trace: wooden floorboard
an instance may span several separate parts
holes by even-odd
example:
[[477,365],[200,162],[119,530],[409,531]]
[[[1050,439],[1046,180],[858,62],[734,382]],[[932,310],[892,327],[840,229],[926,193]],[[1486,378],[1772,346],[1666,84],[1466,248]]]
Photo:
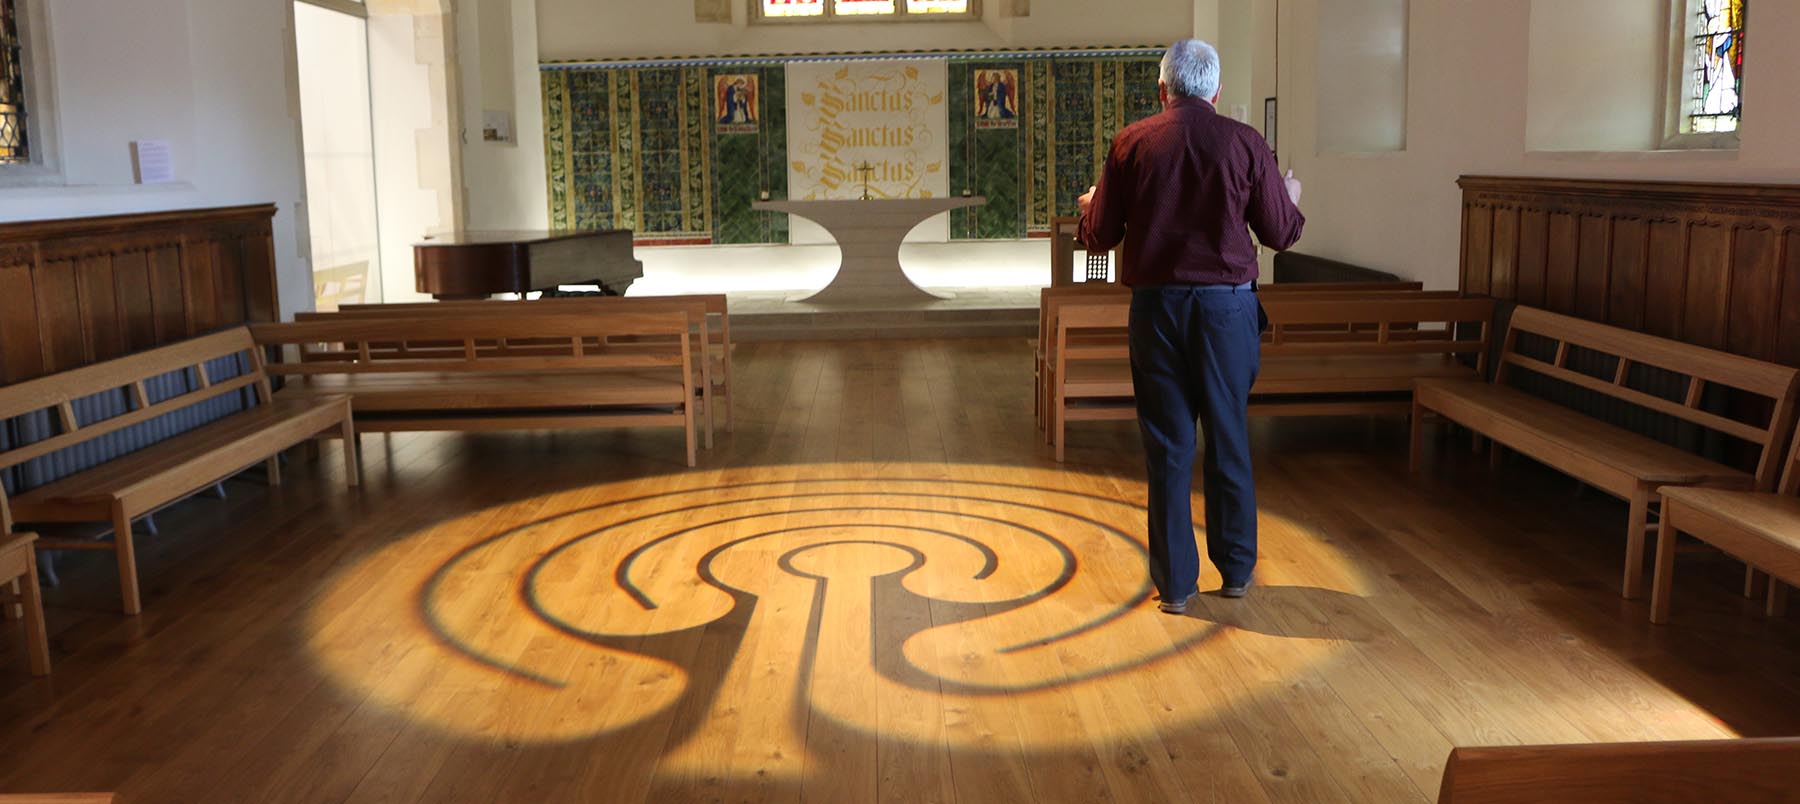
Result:
[[101,553],[58,556],[62,585],[47,592],[55,674],[30,678],[15,622],[0,632],[0,792],[121,791],[129,802],[354,801],[1430,802],[1448,752],[1455,745],[1681,739],[1800,734],[1800,627],[1739,596],[1740,566],[1720,556],[1683,556],[1681,601],[1673,626],[1650,627],[1645,603],[1617,596],[1625,507],[1521,458],[1493,469],[1460,438],[1435,441],[1427,474],[1407,474],[1403,421],[1364,418],[1255,420],[1262,539],[1258,586],[1241,602],[1204,595],[1186,617],[1157,613],[1144,573],[1142,456],[1132,422],[1072,425],[1066,464],[1055,464],[1032,423],[1031,352],[1023,340],[743,343],[736,354],[737,428],[686,470],[679,435],[650,430],[365,436],[363,488],[346,493],[336,444],[290,461],[283,488],[264,487],[258,469],[159,515],[160,536],[137,535],[147,611],[137,619],[117,616],[112,558]]

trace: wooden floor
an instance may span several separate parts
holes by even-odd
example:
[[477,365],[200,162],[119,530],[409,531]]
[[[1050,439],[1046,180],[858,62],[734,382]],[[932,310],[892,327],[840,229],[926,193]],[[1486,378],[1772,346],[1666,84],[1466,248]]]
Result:
[[1263,559],[1249,599],[1203,598],[1187,617],[1158,614],[1145,581],[1140,457],[1131,423],[1074,426],[1068,465],[1054,465],[1032,428],[1030,354],[1023,340],[741,345],[737,431],[688,471],[675,432],[369,436],[364,488],[347,495],[333,460],[295,459],[280,490],[251,475],[229,482],[230,499],[197,498],[161,515],[162,536],[140,536],[146,613],[120,618],[108,556],[68,556],[50,601],[56,672],[44,681],[28,677],[15,622],[0,628],[0,792],[120,790],[128,802],[421,801],[1044,801],[1429,802],[1452,745],[1676,739],[1800,733],[1800,622],[1765,619],[1738,593],[1739,567],[1722,557],[1684,557],[1675,625],[1650,627],[1645,604],[1616,595],[1624,506],[1520,460],[1494,472],[1459,439],[1441,441],[1428,476],[1406,475],[1403,422],[1361,419],[1256,420]]

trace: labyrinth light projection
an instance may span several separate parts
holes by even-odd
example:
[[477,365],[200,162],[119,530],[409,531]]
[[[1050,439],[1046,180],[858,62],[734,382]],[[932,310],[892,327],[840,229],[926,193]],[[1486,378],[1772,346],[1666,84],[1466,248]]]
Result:
[[[1341,644],[1326,638],[1277,636],[1200,618],[1157,614],[1145,570],[1143,484],[1070,472],[994,466],[828,464],[686,474],[596,486],[530,499],[447,521],[388,546],[332,578],[308,618],[312,653],[336,682],[409,719],[470,738],[557,743],[640,730],[671,747],[658,768],[699,767],[798,775],[805,762],[807,725],[823,719],[857,734],[975,748],[1015,730],[1023,712],[1080,718],[1080,727],[1018,733],[1022,748],[1040,750],[1200,723],[1254,688],[1198,680],[1199,669],[1247,659],[1298,672],[1327,661]],[[1310,530],[1263,513],[1263,592],[1290,583],[1344,597],[1363,593],[1348,561],[1290,560],[1334,553]],[[1196,682],[1165,706],[1142,706],[1147,689]]]

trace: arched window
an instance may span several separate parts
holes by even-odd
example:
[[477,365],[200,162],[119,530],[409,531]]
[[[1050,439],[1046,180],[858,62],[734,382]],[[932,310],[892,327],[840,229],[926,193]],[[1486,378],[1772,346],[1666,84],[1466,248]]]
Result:
[[784,22],[802,20],[826,20],[853,21],[979,18],[979,0],[753,0],[753,20],[760,22]]

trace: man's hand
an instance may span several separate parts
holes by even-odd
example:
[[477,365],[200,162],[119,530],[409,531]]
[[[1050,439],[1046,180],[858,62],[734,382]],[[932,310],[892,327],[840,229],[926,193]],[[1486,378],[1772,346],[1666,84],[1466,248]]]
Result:
[[1298,207],[1302,193],[1302,183],[1294,177],[1292,169],[1289,169],[1284,178],[1286,190],[1293,204]]
[[[1096,191],[1095,186],[1090,186],[1087,192],[1077,198],[1079,213],[1086,216],[1091,206],[1093,197]],[[1294,186],[1298,186],[1296,181]]]

